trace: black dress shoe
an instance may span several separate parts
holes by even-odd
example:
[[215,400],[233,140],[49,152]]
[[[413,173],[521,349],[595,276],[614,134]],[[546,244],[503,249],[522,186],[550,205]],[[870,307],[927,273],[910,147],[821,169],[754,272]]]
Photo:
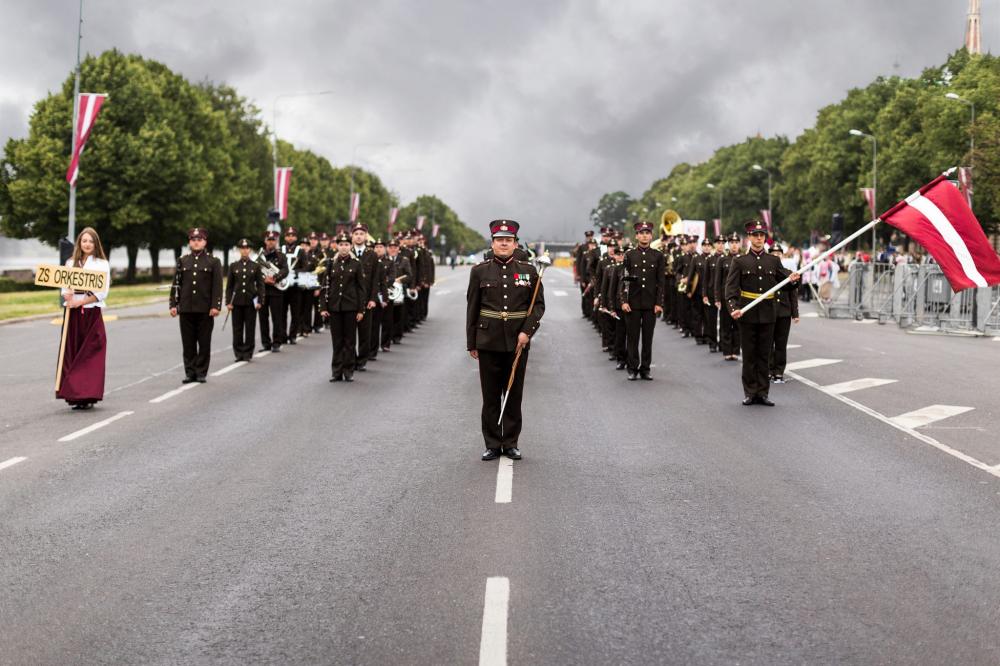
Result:
[[640,373],[640,378],[643,380],[650,381],[654,380],[653,379],[648,371],[644,373]]
[[185,377],[182,381],[182,384],[187,384],[192,383],[196,381],[196,379],[197,378],[188,376],[189,377]]
[[273,353],[279,353],[280,349],[280,345],[276,344],[271,346],[271,352]]
[[482,455],[481,458],[482,461],[490,461],[499,458],[501,454],[500,450],[496,449],[486,449]]
[[364,372],[366,371],[366,367],[364,366],[359,366],[355,368],[356,373],[357,372]]
[[690,334],[691,333],[685,332],[682,334],[682,338],[687,338],[691,337]]
[[766,397],[758,397],[757,402],[762,405],[773,407],[776,404],[772,401],[771,401]]
[[296,345],[297,343],[295,339],[289,339],[287,342],[288,345]]
[[386,346],[384,346],[380,348],[382,352],[391,352],[390,347]]
[[616,367],[616,370],[625,370],[627,366],[628,365],[624,362],[619,362]]
[[522,457],[521,453],[518,448],[514,447],[503,450],[503,455],[513,460],[520,460]]
[[629,370],[628,373],[627,378],[629,381],[633,381],[637,380],[639,376],[637,372],[635,371]]
[[742,401],[742,405],[746,406],[750,406],[754,404],[756,404],[756,400],[754,398],[748,397]]
[[198,377],[194,380],[198,383],[206,383],[206,381],[207,381],[205,377]]
[[339,382],[344,380],[342,379],[344,379],[342,375],[336,375],[332,377],[331,377],[329,381],[330,382]]
[[343,380],[346,382],[353,382],[353,376],[349,374],[345,374]]
[[258,350],[260,352],[264,352],[271,351],[273,346],[267,345]]

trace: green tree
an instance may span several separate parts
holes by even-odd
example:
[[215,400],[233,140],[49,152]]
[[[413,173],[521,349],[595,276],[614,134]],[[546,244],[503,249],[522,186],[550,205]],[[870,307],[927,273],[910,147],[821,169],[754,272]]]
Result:
[[591,220],[594,226],[602,227],[606,226],[621,230],[635,217],[631,208],[633,201],[630,195],[622,191],[618,191],[604,194],[600,199],[597,205],[591,212]]

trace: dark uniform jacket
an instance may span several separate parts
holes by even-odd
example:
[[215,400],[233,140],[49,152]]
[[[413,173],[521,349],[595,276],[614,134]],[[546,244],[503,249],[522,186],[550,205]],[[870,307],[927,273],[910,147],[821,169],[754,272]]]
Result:
[[268,295],[278,295],[283,293],[282,290],[277,289],[276,284],[282,281],[289,273],[288,263],[285,255],[277,249],[270,252],[265,252],[264,259],[270,262],[280,270],[274,277],[274,285],[269,284],[265,284],[265,293]]
[[618,262],[612,261],[603,268],[598,291],[602,307],[613,311],[613,304],[618,300],[616,295],[611,291],[614,275]]
[[423,281],[422,276],[423,264],[422,255],[424,251],[417,246],[410,248],[406,248],[409,254],[407,256],[410,262],[411,271],[413,280],[411,287],[416,289]]
[[[750,250],[748,254],[735,258],[730,268],[725,287],[725,301],[730,313],[746,306],[759,294],[766,292],[790,274],[782,265],[779,259],[763,251],[759,255]],[[749,323],[773,323],[777,315],[777,299],[771,298],[756,306],[742,317],[739,321]],[[783,288],[786,292],[797,288],[797,283],[790,283]]]
[[352,253],[344,258],[338,257],[328,260],[327,268],[321,276],[321,291],[319,299],[321,311],[332,312],[360,311],[364,309],[369,299],[365,288],[362,262]]
[[734,260],[739,255],[725,254],[720,257],[716,266],[714,286],[715,301],[721,302],[725,301],[725,286],[729,270]]
[[777,307],[777,316],[782,317],[795,319],[799,317],[798,298],[798,294],[797,290],[783,290],[776,293]]
[[[601,291],[601,281],[604,274],[604,269],[614,261],[608,253],[603,256],[597,255],[596,263],[592,264],[590,280],[592,284],[591,296],[596,297],[600,297]],[[605,305],[601,302],[601,306]]]
[[692,254],[687,267],[686,278],[687,276],[687,293],[693,296],[693,298],[699,302],[704,294],[704,285],[701,274],[705,263],[706,256],[702,254]]
[[674,264],[675,274],[678,279],[678,290],[680,287],[680,280],[686,280],[692,263],[696,254],[684,251],[679,253],[675,260]]
[[364,306],[370,301],[377,301],[377,296],[379,288],[379,280],[381,279],[380,270],[375,252],[366,246],[359,257],[357,257],[357,248],[352,245],[350,253],[360,261],[362,269],[362,286],[366,299],[362,306]]
[[720,255],[714,253],[705,257],[700,281],[703,286],[703,295],[709,299],[710,305],[714,306],[715,301],[721,301],[721,298],[716,294],[715,287],[715,277]]
[[471,271],[467,297],[467,349],[504,352],[515,351],[519,332],[532,336],[537,330],[544,312],[544,287],[539,284],[536,300],[530,316],[526,317],[539,274],[532,264],[511,258],[505,262],[496,258],[476,264]]
[[388,291],[395,278],[396,270],[396,266],[392,263],[387,254],[380,258],[376,257],[379,272],[378,303],[389,303]]
[[583,282],[583,258],[585,257],[587,250],[587,244],[580,244],[575,247],[573,251],[575,275]]
[[622,303],[620,296],[620,289],[624,272],[624,261],[617,261],[612,263],[605,269],[607,276],[607,283],[606,290],[602,295],[602,302],[608,310],[615,312],[620,312]]
[[178,261],[175,269],[174,284],[170,294],[170,308],[177,308],[179,313],[207,313],[212,309],[222,310],[223,282],[221,262],[207,252],[185,254]]
[[422,249],[421,255],[424,263],[421,273],[422,285],[431,286],[435,283],[435,275],[436,267],[433,254],[428,249]]
[[626,253],[623,261],[624,273],[619,285],[619,298],[623,304],[627,302],[632,310],[650,310],[657,306],[663,307],[665,292],[665,276],[664,257],[661,252],[652,248],[635,247]]
[[242,259],[230,264],[227,276],[225,293],[227,305],[242,306],[253,305],[253,299],[257,298],[259,303],[263,305],[265,297],[264,281],[260,265],[249,259]]
[[301,248],[296,244],[282,246],[286,259],[287,264],[291,273],[296,274],[300,272],[306,272],[310,271],[308,253],[305,249]]
[[412,271],[409,260],[400,252],[394,260],[387,257],[388,261],[394,266],[394,272],[393,281],[397,281],[406,288],[412,288]]

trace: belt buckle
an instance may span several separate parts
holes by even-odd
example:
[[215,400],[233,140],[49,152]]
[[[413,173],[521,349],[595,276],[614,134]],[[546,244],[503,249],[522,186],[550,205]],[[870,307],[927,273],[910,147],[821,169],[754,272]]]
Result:
[[508,318],[508,313],[507,311],[503,311],[500,313],[502,321],[503,320],[507,320]]

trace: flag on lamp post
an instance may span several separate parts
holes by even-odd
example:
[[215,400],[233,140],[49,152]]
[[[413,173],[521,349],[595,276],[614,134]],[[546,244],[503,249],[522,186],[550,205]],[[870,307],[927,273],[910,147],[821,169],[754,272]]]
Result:
[[772,234],[772,230],[771,211],[768,209],[761,209],[760,211],[761,217],[764,222],[770,236]]
[[440,226],[440,225],[436,223],[432,225],[432,238],[436,238],[438,234]]
[[416,222],[416,228],[419,232],[422,228],[425,222],[425,216],[418,216]]
[[717,218],[713,219],[714,233],[715,237],[721,235],[721,220]]
[[959,291],[972,287],[984,287],[1000,284],[1000,257],[993,248],[963,195],[943,174],[894,206],[879,218],[912,237],[934,257],[954,290]]
[[392,235],[394,225],[395,225],[398,215],[398,208],[392,208],[390,212],[389,217],[387,228],[387,235],[390,236]]
[[282,220],[286,219],[288,215],[288,200],[292,167],[278,167],[275,171],[275,197],[274,195],[275,208],[279,213],[279,219]]
[[360,192],[356,192],[351,195],[350,214],[349,218],[351,223],[357,222],[359,214],[360,204]]
[[106,94],[86,93],[80,93],[78,98],[77,125],[75,129],[76,138],[69,167],[65,178],[71,187],[75,187],[79,173],[79,161],[98,114],[107,96]]
[[965,196],[966,200],[971,209],[972,205],[973,190],[972,175],[972,167],[959,167],[958,174],[960,187]]
[[861,191],[870,211],[870,215],[872,219],[876,217],[875,202],[875,192],[874,188],[860,188]]

